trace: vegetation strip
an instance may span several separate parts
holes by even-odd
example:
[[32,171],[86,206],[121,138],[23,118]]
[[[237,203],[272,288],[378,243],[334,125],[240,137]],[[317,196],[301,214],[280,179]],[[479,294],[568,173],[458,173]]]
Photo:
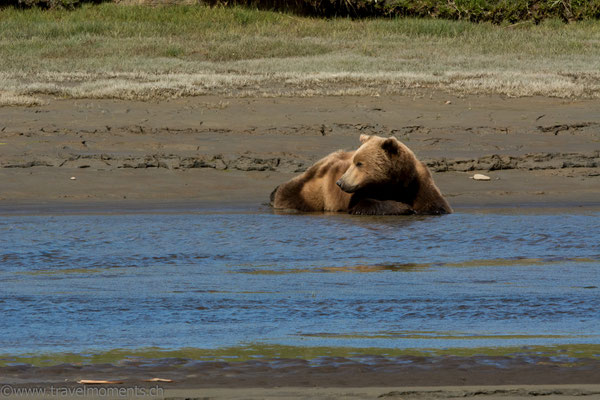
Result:
[[502,94],[510,96],[538,95],[571,98],[594,98],[600,96],[600,24],[592,20],[565,24],[559,20],[548,20],[539,24],[526,22],[516,26],[429,19],[319,19],[241,8],[211,8],[203,6],[129,7],[106,3],[95,6],[87,5],[71,11],[0,8],[0,105],[41,105],[49,100],[47,96],[63,98],[114,98],[136,100],[150,100],[185,96],[214,95],[245,97],[376,95],[401,93],[428,88],[460,94]]
[[498,356],[508,357],[519,356],[572,358],[577,359],[598,359],[600,355],[600,344],[579,344],[548,346],[505,347],[454,348],[440,349],[415,349],[393,348],[317,347],[291,346],[271,344],[252,343],[233,347],[213,349],[187,348],[172,350],[157,348],[133,349],[117,349],[100,352],[90,352],[86,354],[62,353],[10,355],[0,355],[0,366],[20,364],[29,364],[35,366],[46,366],[64,364],[87,364],[116,363],[126,360],[136,360],[179,359],[209,361],[225,360],[229,362],[240,362],[259,359],[288,359],[297,358],[307,360],[312,360],[321,357],[352,357],[373,356],[396,357],[427,357],[456,356],[460,357],[487,356],[493,357]]
[[[407,17],[438,18],[458,20],[466,20],[474,22],[513,23],[526,20],[539,21],[550,18],[559,18],[566,21],[600,18],[600,0],[296,0],[292,1],[274,0],[197,0],[192,2],[181,0],[145,0],[141,4],[156,5],[187,3],[206,4],[212,6],[241,6],[266,10],[275,10],[322,17],[348,16],[355,17]],[[72,9],[85,3],[97,3],[103,0],[5,0],[3,3],[21,7],[62,8]],[[120,0],[119,3],[126,3],[140,4],[139,0]]]

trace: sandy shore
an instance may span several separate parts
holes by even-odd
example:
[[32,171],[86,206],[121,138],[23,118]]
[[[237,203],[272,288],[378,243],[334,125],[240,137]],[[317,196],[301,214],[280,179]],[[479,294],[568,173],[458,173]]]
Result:
[[583,396],[590,398],[600,395],[600,386],[594,385],[520,386],[486,386],[454,387],[450,386],[438,387],[400,387],[348,388],[289,388],[267,389],[239,389],[179,390],[165,390],[165,396],[170,396],[183,398],[198,397],[208,397],[212,399],[348,399],[486,399],[518,399],[545,396],[554,399],[579,399]]
[[[474,399],[497,400],[536,398],[541,397],[556,400],[597,399],[600,394],[600,385],[547,385],[543,386],[529,385],[475,386],[411,387],[375,387],[359,388],[355,387],[341,388],[330,387],[324,388],[308,388],[298,387],[225,389],[217,388],[187,389],[170,389],[162,385],[144,388],[107,387],[70,387],[74,394],[64,394],[67,387],[44,387],[48,394],[41,396],[28,395],[27,398],[66,399],[91,398],[95,399],[108,398],[101,393],[113,393],[112,398],[158,399],[171,400],[194,399],[242,399],[246,400],[269,399],[392,399],[398,400],[461,399]],[[25,398],[27,396],[9,395],[7,399]],[[19,390],[24,391],[31,388],[13,388],[15,394]],[[123,396],[115,395],[124,392]],[[77,393],[87,393],[82,396]],[[44,390],[39,387],[35,390]]]
[[[367,399],[374,398],[413,399],[448,399],[463,398],[486,399],[516,399],[543,396],[554,399],[600,398],[598,360],[580,359],[576,362],[560,362],[548,357],[497,356],[447,357],[406,357],[401,359],[371,358],[366,362],[339,357],[322,359],[317,363],[299,359],[258,360],[234,363],[220,362],[186,362],[180,359],[157,360],[147,363],[131,360],[114,365],[108,364],[84,365],[65,364],[46,367],[35,367],[23,365],[0,367],[0,385],[5,396],[16,399],[27,390],[44,390],[47,398],[57,398],[62,396],[48,396],[51,390],[67,390],[72,393],[85,387],[77,382],[82,379],[105,380],[118,382],[105,385],[85,385],[87,399],[99,388],[106,390],[138,390],[139,398],[148,398],[148,389],[159,387],[161,391],[156,398],[173,399],[195,398],[212,399]],[[170,382],[146,382],[155,377],[171,380]]]
[[25,386],[66,384],[71,385],[82,379],[118,381],[127,386],[142,385],[150,386],[145,380],[157,377],[173,381],[164,387],[173,389],[262,387],[267,388],[290,387],[373,387],[418,386],[537,385],[597,384],[600,380],[600,361],[593,358],[581,358],[519,354],[507,355],[481,355],[470,356],[413,356],[387,357],[366,355],[357,358],[335,357],[321,357],[311,360],[299,358],[258,358],[253,360],[232,362],[220,361],[201,361],[178,358],[149,359],[129,358],[116,363],[80,364],[76,363],[47,366],[34,366],[20,363],[0,367],[0,383]]
[[[357,148],[359,134],[394,135],[413,149],[419,158],[427,162],[439,186],[455,208],[472,208],[529,206],[597,206],[600,202],[600,122],[597,100],[566,100],[546,98],[506,98],[498,96],[472,96],[457,98],[433,92],[416,96],[249,99],[210,97],[185,98],[157,103],[110,100],[52,100],[45,107],[0,107],[0,208],[5,211],[54,206],[60,209],[115,207],[130,208],[242,204],[255,208],[266,202],[271,190],[331,151]],[[493,180],[480,183],[468,178],[476,172],[487,173]]]

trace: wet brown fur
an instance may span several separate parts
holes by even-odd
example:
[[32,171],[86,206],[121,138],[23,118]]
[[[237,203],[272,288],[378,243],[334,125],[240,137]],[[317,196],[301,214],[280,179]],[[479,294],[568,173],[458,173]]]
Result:
[[271,204],[276,208],[306,211],[328,211],[349,212],[355,214],[443,214],[452,212],[451,208],[439,191],[427,167],[417,159],[411,150],[395,138],[384,138],[373,136],[361,135],[360,139],[362,144],[358,150],[350,152],[339,151],[330,154],[313,165],[304,173],[277,187],[271,195]]

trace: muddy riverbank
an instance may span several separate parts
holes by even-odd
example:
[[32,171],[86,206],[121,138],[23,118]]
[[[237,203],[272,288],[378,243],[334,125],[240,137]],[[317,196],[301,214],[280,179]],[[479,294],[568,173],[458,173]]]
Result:
[[[133,202],[242,202],[247,204],[266,202],[273,187],[304,170],[318,159],[335,150],[357,148],[359,134],[393,135],[403,141],[430,167],[438,184],[454,207],[472,206],[555,203],[577,205],[597,203],[600,196],[600,122],[597,111],[597,101],[538,98],[513,99],[496,96],[470,96],[458,98],[432,92],[413,96],[237,99],[214,97],[187,98],[157,103],[107,100],[52,100],[45,107],[0,107],[0,204],[60,202],[88,203],[99,202],[127,203]],[[491,182],[477,182],[469,179],[477,171],[492,177]]]

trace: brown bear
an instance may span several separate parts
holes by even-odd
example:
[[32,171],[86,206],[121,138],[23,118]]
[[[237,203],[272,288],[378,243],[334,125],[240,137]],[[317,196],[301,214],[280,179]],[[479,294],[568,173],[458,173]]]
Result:
[[280,209],[294,209],[302,211],[323,211],[346,212],[353,214],[386,215],[427,214],[442,214],[451,213],[452,209],[435,184],[427,166],[419,161],[411,150],[395,138],[384,138],[376,136],[360,135],[362,145],[354,152],[337,151],[320,160],[302,174],[279,186],[271,194],[271,206]]

